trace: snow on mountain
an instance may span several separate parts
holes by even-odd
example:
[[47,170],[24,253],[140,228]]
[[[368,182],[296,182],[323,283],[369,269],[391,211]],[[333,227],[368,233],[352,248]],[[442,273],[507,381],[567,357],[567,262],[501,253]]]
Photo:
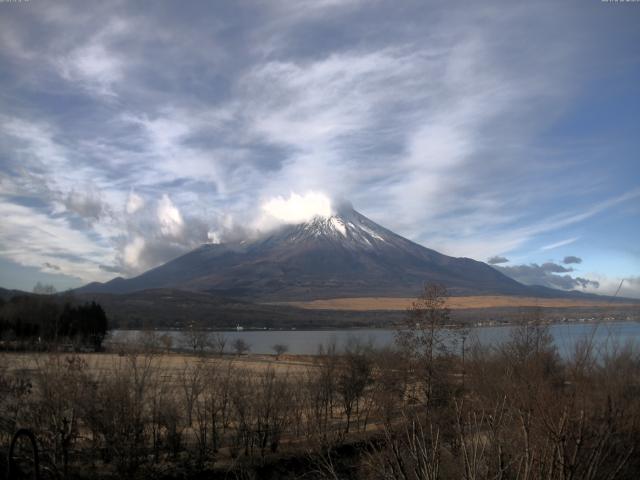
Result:
[[284,227],[288,234],[285,242],[293,243],[315,239],[323,238],[338,242],[351,248],[373,248],[381,242],[389,243],[384,229],[370,221],[353,210],[344,210],[330,216],[317,216],[308,222],[303,223],[290,227]]

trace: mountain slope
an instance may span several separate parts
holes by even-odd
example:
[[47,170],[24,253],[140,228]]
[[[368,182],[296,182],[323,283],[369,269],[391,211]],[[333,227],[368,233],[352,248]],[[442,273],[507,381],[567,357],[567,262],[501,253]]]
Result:
[[125,293],[154,288],[174,288],[262,300],[309,300],[313,299],[364,296],[415,296],[425,282],[438,282],[446,285],[453,295],[472,295],[485,294],[563,296],[566,292],[524,286],[485,264],[468,258],[453,258],[416,244],[378,225],[348,206],[331,217],[317,217],[306,223],[285,226],[255,240],[226,244],[208,244],[131,279],[116,278],[104,284],[94,283],[81,288],[79,292]]

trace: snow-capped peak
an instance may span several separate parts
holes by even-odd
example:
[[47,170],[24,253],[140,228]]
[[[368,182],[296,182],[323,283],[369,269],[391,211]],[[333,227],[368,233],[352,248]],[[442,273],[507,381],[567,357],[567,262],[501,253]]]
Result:
[[352,247],[371,248],[381,243],[389,243],[388,232],[350,208],[346,208],[337,213],[327,217],[319,215],[307,222],[296,225],[289,232],[287,240],[292,243],[305,240],[320,239],[326,239]]

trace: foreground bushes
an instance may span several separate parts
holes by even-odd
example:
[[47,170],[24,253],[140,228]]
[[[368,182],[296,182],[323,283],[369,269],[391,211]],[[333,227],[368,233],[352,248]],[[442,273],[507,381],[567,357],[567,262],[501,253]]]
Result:
[[100,475],[142,478],[180,472],[210,470],[252,476],[287,475],[281,470],[265,468],[292,457],[302,461],[286,463],[292,479],[302,474],[312,478],[431,479],[577,479],[636,478],[640,470],[637,448],[640,443],[640,356],[632,347],[613,347],[599,352],[585,341],[568,360],[561,361],[544,326],[528,323],[516,330],[509,341],[496,349],[469,345],[463,357],[452,353],[451,342],[439,342],[440,331],[423,322],[403,343],[413,347],[379,351],[353,341],[340,355],[334,347],[324,348],[307,368],[287,368],[276,362],[261,370],[246,370],[236,358],[196,356],[168,369],[172,356],[132,351],[120,357],[104,357],[100,368],[89,367],[82,356],[57,354],[42,356],[28,370],[0,363],[0,412],[6,422],[1,444],[7,445],[9,431],[23,425],[34,430],[50,462],[61,471],[90,478]]

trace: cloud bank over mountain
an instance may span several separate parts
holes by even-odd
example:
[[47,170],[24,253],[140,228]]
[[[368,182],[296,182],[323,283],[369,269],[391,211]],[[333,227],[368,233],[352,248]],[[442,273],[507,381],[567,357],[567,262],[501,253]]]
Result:
[[494,265],[495,268],[508,276],[526,285],[539,285],[563,290],[584,289],[591,287],[591,289],[598,289],[600,285],[599,281],[592,280],[578,276],[572,276],[567,273],[575,271],[574,270],[552,262],[547,262],[541,265],[533,263],[527,265],[499,266]]

